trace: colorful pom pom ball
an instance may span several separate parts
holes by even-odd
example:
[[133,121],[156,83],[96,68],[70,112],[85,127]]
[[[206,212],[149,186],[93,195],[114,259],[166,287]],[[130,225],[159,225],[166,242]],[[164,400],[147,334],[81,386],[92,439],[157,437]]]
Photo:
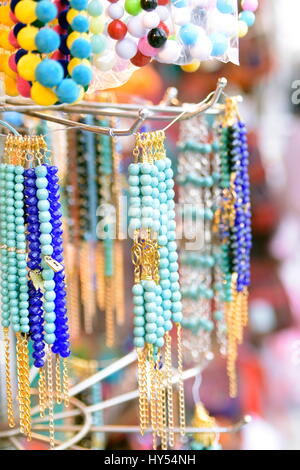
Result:
[[61,84],[57,87],[56,92],[58,97],[61,103],[73,103],[77,100],[79,96],[80,90],[79,86],[76,84],[74,80],[67,78],[60,83]]
[[43,106],[47,106],[54,105],[58,100],[58,99],[55,93],[52,89],[45,87],[39,83],[38,82],[34,82],[31,88],[31,97],[34,102],[38,104]]
[[78,58],[83,59],[89,57],[91,53],[91,45],[87,40],[82,38],[77,38],[73,43],[71,47],[71,55]]
[[60,44],[60,37],[57,32],[50,28],[42,28],[37,34],[35,39],[36,47],[40,53],[50,53],[54,51],[59,48]]
[[88,0],[71,0],[70,3],[72,7],[73,8],[80,11],[86,9],[88,4]]
[[38,2],[36,8],[36,13],[38,20],[42,22],[43,23],[47,23],[52,21],[56,18],[57,14],[57,7],[51,1],[45,0],[41,0],[43,1]]
[[17,40],[21,48],[22,48],[28,51],[32,51],[36,49],[36,46],[35,39],[39,30],[36,27],[32,26],[26,26],[20,30],[17,36]]
[[25,54],[18,60],[17,65],[18,75],[19,73],[20,77],[28,81],[33,81],[35,78],[35,73],[36,67],[40,64],[41,60],[40,56],[36,54],[30,53],[29,54]]
[[87,10],[90,16],[96,17],[101,15],[103,11],[103,7],[99,0],[92,0],[88,5]]
[[85,65],[81,64],[76,66],[75,66],[72,73],[72,77],[73,79],[76,83],[85,87],[91,82],[92,78],[92,72],[91,68]]
[[35,73],[35,77],[37,81],[41,84],[46,87],[50,87],[51,88],[58,85],[62,81],[64,77],[64,71],[62,65],[58,62],[54,60],[50,59],[44,59],[36,68]]
[[91,42],[92,52],[95,54],[101,54],[106,49],[107,45],[107,41],[106,37],[102,34],[100,35],[96,35],[91,37],[90,42]]
[[28,24],[32,23],[37,19],[36,12],[36,2],[31,0],[22,0],[16,5],[14,13],[18,20],[23,23]]
[[82,15],[77,15],[73,20],[71,25],[73,30],[76,31],[83,33],[84,32],[88,31],[89,25],[89,23],[87,17]]

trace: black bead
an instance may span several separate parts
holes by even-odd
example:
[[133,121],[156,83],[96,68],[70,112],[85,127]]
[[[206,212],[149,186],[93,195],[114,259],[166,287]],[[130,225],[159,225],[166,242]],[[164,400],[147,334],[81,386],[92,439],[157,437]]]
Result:
[[151,46],[155,48],[159,48],[163,46],[167,39],[167,38],[166,34],[164,30],[160,28],[154,28],[150,30],[147,37],[148,37],[148,41]]
[[157,0],[141,0],[141,6],[144,10],[149,11],[150,11],[154,10],[157,6],[158,5]]

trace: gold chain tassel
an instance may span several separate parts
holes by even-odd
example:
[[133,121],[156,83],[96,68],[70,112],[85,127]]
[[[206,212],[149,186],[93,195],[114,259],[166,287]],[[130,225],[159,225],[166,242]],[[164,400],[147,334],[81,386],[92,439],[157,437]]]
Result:
[[22,356],[24,375],[24,379],[23,383],[24,389],[23,391],[24,395],[23,399],[24,401],[24,415],[25,433],[28,440],[31,440],[31,411],[30,388],[30,375],[29,360],[28,341],[26,335],[22,339],[22,346],[21,344],[22,352]]
[[177,330],[178,364],[178,369],[179,379],[178,383],[179,393],[179,420],[180,432],[181,436],[185,436],[185,412],[184,393],[183,370],[183,366],[182,343],[182,332],[181,325],[177,323]]
[[173,396],[172,373],[172,364],[171,347],[171,343],[172,339],[169,333],[167,333],[166,336],[165,360],[166,375],[167,381],[167,399],[168,421],[168,438],[170,447],[174,447],[174,427],[173,404]]
[[52,358],[52,354],[51,349],[49,346],[47,353],[47,376],[48,396],[49,418],[49,428],[50,446],[50,450],[54,449],[55,443],[55,438],[54,415],[54,408],[53,385],[53,381]]
[[146,357],[144,349],[138,349],[137,353],[138,355],[138,373],[139,395],[139,408],[140,430],[141,434],[143,435],[148,426],[149,417],[148,406],[147,386],[146,365]]
[[24,392],[23,394],[24,386],[24,375],[22,355],[22,337],[20,333],[16,333],[17,342],[16,343],[17,364],[18,384],[18,398],[19,402],[20,424],[20,430],[22,434],[25,434],[25,421],[24,400]]
[[62,402],[62,387],[61,378],[60,361],[60,357],[57,353],[55,361],[55,392],[56,402],[57,404],[61,404]]
[[153,449],[156,450],[157,448],[157,389],[156,376],[155,361],[154,363],[152,348],[150,351],[150,387],[150,405],[151,421],[152,435]]
[[13,408],[13,404],[11,384],[10,369],[10,347],[9,332],[8,328],[4,328],[3,332],[4,332],[5,357],[5,368],[6,386],[7,408],[8,420],[8,424],[10,428],[14,428],[15,424]]
[[45,412],[47,408],[47,404],[48,398],[47,394],[46,381],[45,369],[42,366],[39,371],[38,391],[39,395],[39,408],[40,416],[42,419],[45,415]]
[[63,379],[62,383],[63,393],[64,405],[67,409],[69,406],[70,399],[69,396],[69,381],[68,364],[68,360],[69,359],[65,358],[63,360]]

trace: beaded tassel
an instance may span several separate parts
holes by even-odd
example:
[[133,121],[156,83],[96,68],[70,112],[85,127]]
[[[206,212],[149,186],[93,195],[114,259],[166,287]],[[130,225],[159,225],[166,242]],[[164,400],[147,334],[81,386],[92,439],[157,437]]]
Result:
[[225,264],[224,270],[225,274],[225,287],[228,293],[225,299],[229,304],[226,310],[228,339],[228,362],[227,367],[230,385],[230,396],[236,396],[237,390],[236,367],[237,349],[243,338],[243,329],[247,323],[247,306],[248,288],[250,281],[251,220],[250,195],[250,187],[248,171],[248,156],[249,158],[245,125],[239,119],[236,100],[227,98],[225,115],[223,123],[222,136],[223,189],[220,227],[224,245],[223,253]]
[[[146,387],[149,387],[150,397],[150,413],[153,441],[153,449],[157,447],[157,437],[161,438],[162,447],[167,448],[166,427],[170,426],[169,442],[173,445],[173,419],[170,340],[168,333],[175,323],[179,325],[182,319],[181,306],[181,296],[179,290],[178,257],[175,231],[174,192],[173,172],[171,168],[171,160],[166,157],[164,146],[164,133],[160,131],[137,135],[134,153],[134,162],[129,167],[129,215],[130,219],[129,230],[133,236],[132,259],[134,267],[134,285],[132,289],[134,306],[134,344],[138,351],[139,365],[140,408],[141,433],[144,432],[146,424],[146,404],[147,396]],[[148,385],[143,379],[146,368],[143,364],[146,360],[149,364]],[[179,346],[179,374],[182,368],[181,348]],[[165,364],[162,363],[162,352],[166,341]],[[168,377],[167,392],[167,400],[165,386],[162,376]],[[181,406],[181,425],[183,430],[183,414]],[[180,387],[181,400],[183,396],[183,383]]]

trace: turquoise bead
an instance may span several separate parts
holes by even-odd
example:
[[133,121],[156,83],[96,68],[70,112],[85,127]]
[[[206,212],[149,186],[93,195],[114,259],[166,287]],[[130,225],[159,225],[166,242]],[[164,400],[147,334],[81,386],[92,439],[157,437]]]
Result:
[[169,260],[167,258],[163,258],[162,260],[161,258],[159,265],[160,269],[163,269],[168,268],[169,264]]
[[52,230],[52,224],[49,222],[44,222],[40,224],[40,232],[43,234],[50,234]]
[[145,333],[145,329],[142,327],[135,327],[133,331],[134,336],[137,337],[144,337]]
[[163,347],[165,342],[163,337],[161,337],[157,338],[157,339],[156,343],[155,343],[158,348],[162,348]]
[[130,207],[140,207],[141,205],[141,199],[138,197],[131,197],[130,200]]
[[48,184],[48,181],[46,177],[40,177],[36,179],[36,185],[38,189],[42,189],[47,188]]
[[21,325],[21,326],[20,328],[23,333],[29,333],[30,329],[30,326],[28,325]]
[[37,198],[40,200],[47,200],[49,196],[49,193],[47,189],[38,189],[36,193]]
[[55,282],[52,280],[45,280],[44,283],[44,289],[47,291],[53,291],[55,288]]
[[145,344],[145,343],[144,339],[140,337],[136,337],[135,339],[134,337],[133,343],[134,341],[134,346],[137,348],[143,348]]
[[141,222],[141,227],[145,229],[151,229],[153,225],[153,219],[150,218],[142,217]]
[[50,204],[48,200],[39,200],[37,206],[38,204],[38,209],[41,211],[49,211],[50,207]]
[[140,190],[138,186],[130,186],[128,190],[130,195],[130,196],[135,197],[139,196],[140,192]]
[[171,272],[170,275],[170,281],[173,282],[177,282],[179,279],[179,273],[177,272]]
[[52,243],[52,236],[48,233],[42,233],[39,238],[41,244],[43,245],[47,245]]
[[152,184],[152,176],[151,178],[150,174],[143,174],[140,179],[141,184],[147,186],[151,186]]
[[55,329],[55,324],[53,323],[47,323],[44,325],[44,329],[45,333],[49,334],[54,333],[56,328]]
[[137,316],[143,316],[145,312],[144,309],[144,307],[142,306],[135,306],[133,310],[134,314]]
[[152,186],[148,185],[150,186],[142,186],[141,188],[141,192],[143,196],[151,196],[152,194],[153,189]]
[[182,310],[182,305],[180,301],[176,301],[178,302],[174,302],[172,305],[172,311],[173,313],[177,312],[181,312]]
[[134,296],[133,301],[134,305],[139,306],[143,306],[144,302],[144,300],[142,296],[141,295],[139,296]]
[[139,184],[139,178],[138,176],[130,175],[128,179],[128,182],[130,186],[138,186]]
[[172,293],[172,301],[175,302],[180,301],[181,299],[181,293],[179,291],[175,291],[177,292]]
[[160,269],[159,272],[160,279],[163,280],[169,279],[170,274],[169,269],[165,268],[166,269]]
[[167,235],[159,235],[158,240],[158,244],[161,246],[166,246],[168,242],[168,240],[166,236]]
[[163,316],[161,315],[157,317],[156,322],[158,328],[161,327],[163,327],[165,320]]
[[164,327],[165,331],[170,331],[172,329],[173,325],[171,321],[170,320],[166,320],[168,321],[165,321]]
[[46,245],[42,245],[41,247],[41,251],[42,255],[47,255],[51,256],[53,253],[53,249],[52,245],[48,244]]
[[146,302],[145,304],[145,308],[146,312],[155,312],[156,310],[156,303],[154,302]]
[[146,291],[148,292],[155,291],[156,285],[154,281],[143,281],[143,286],[145,290]]
[[171,309],[172,305],[172,302],[168,299],[169,300],[164,300],[162,304],[164,310],[168,310]]
[[[153,176],[151,180],[151,181],[152,182],[147,184],[151,184],[153,188],[157,187],[159,183],[158,178],[155,176]],[[146,176],[148,175],[143,175]],[[142,183],[145,184],[147,183]]]
[[132,293],[135,295],[142,295],[144,291],[142,285],[140,284],[135,284],[132,288]]
[[162,325],[160,328],[159,326],[156,330],[156,334],[158,338],[163,337],[165,333],[165,331]]
[[163,247],[159,249],[160,258],[164,258],[168,257],[168,255],[169,253],[167,248],[165,247]]
[[175,314],[174,312],[172,316],[173,322],[177,323],[181,323],[183,316],[181,312],[176,312]]
[[134,176],[139,174],[139,164],[133,163],[131,163],[128,168],[128,171],[130,175],[134,175]]
[[54,323],[56,319],[56,315],[54,311],[49,312],[45,313],[44,318],[45,322],[48,323]]
[[50,301],[46,301],[45,303],[44,301],[43,307],[46,312],[53,312],[55,308],[55,303]]
[[44,212],[39,212],[38,216],[41,223],[45,222],[49,222],[51,219],[51,215],[49,211],[47,210],[42,211]]
[[16,323],[13,323],[12,327],[14,332],[16,332],[16,333],[20,331],[20,325]]
[[171,283],[169,279],[164,279],[163,281],[162,279],[160,283],[163,290],[165,289],[169,289],[171,287]]
[[146,174],[151,174],[152,169],[152,165],[148,163],[142,163],[140,169],[141,167],[141,173]]
[[145,341],[150,344],[155,344],[157,340],[157,337],[155,333],[147,333],[145,337]]
[[41,165],[35,168],[35,173],[37,177],[43,177],[47,175],[47,168],[45,166]]
[[10,323],[10,321],[5,319],[2,319],[1,323],[4,328],[5,328],[9,327]]
[[146,206],[153,207],[153,198],[150,196],[143,196],[142,199],[142,206]]
[[132,230],[136,230],[141,228],[141,220],[138,218],[132,218],[130,221],[129,228],[134,229]]
[[49,281],[53,279],[54,279],[54,274],[55,274],[53,270],[49,268],[50,269],[43,269],[42,272],[42,276],[45,281]]
[[140,218],[141,216],[141,209],[138,207],[130,207],[128,212],[128,216],[131,217],[136,218]]
[[166,167],[166,164],[165,159],[159,159],[161,160],[157,160],[155,163],[156,166],[160,172],[164,171]]
[[134,325],[134,326],[139,327],[140,327],[144,326],[145,322],[145,321],[143,317],[135,317],[133,321]]
[[156,322],[157,318],[157,316],[155,312],[149,312],[147,313],[146,314],[146,321],[150,323],[152,323]]
[[153,208],[151,207],[143,207],[141,211],[142,217],[149,218],[153,217]]
[[153,292],[145,292],[144,297],[145,302],[155,302],[156,298],[156,294]]
[[44,341],[48,344],[53,344],[55,341],[56,337],[54,333],[49,333],[51,334],[45,334],[44,337]]
[[162,296],[164,300],[169,300],[171,298],[172,294],[171,290],[169,289],[167,289],[162,292]]

